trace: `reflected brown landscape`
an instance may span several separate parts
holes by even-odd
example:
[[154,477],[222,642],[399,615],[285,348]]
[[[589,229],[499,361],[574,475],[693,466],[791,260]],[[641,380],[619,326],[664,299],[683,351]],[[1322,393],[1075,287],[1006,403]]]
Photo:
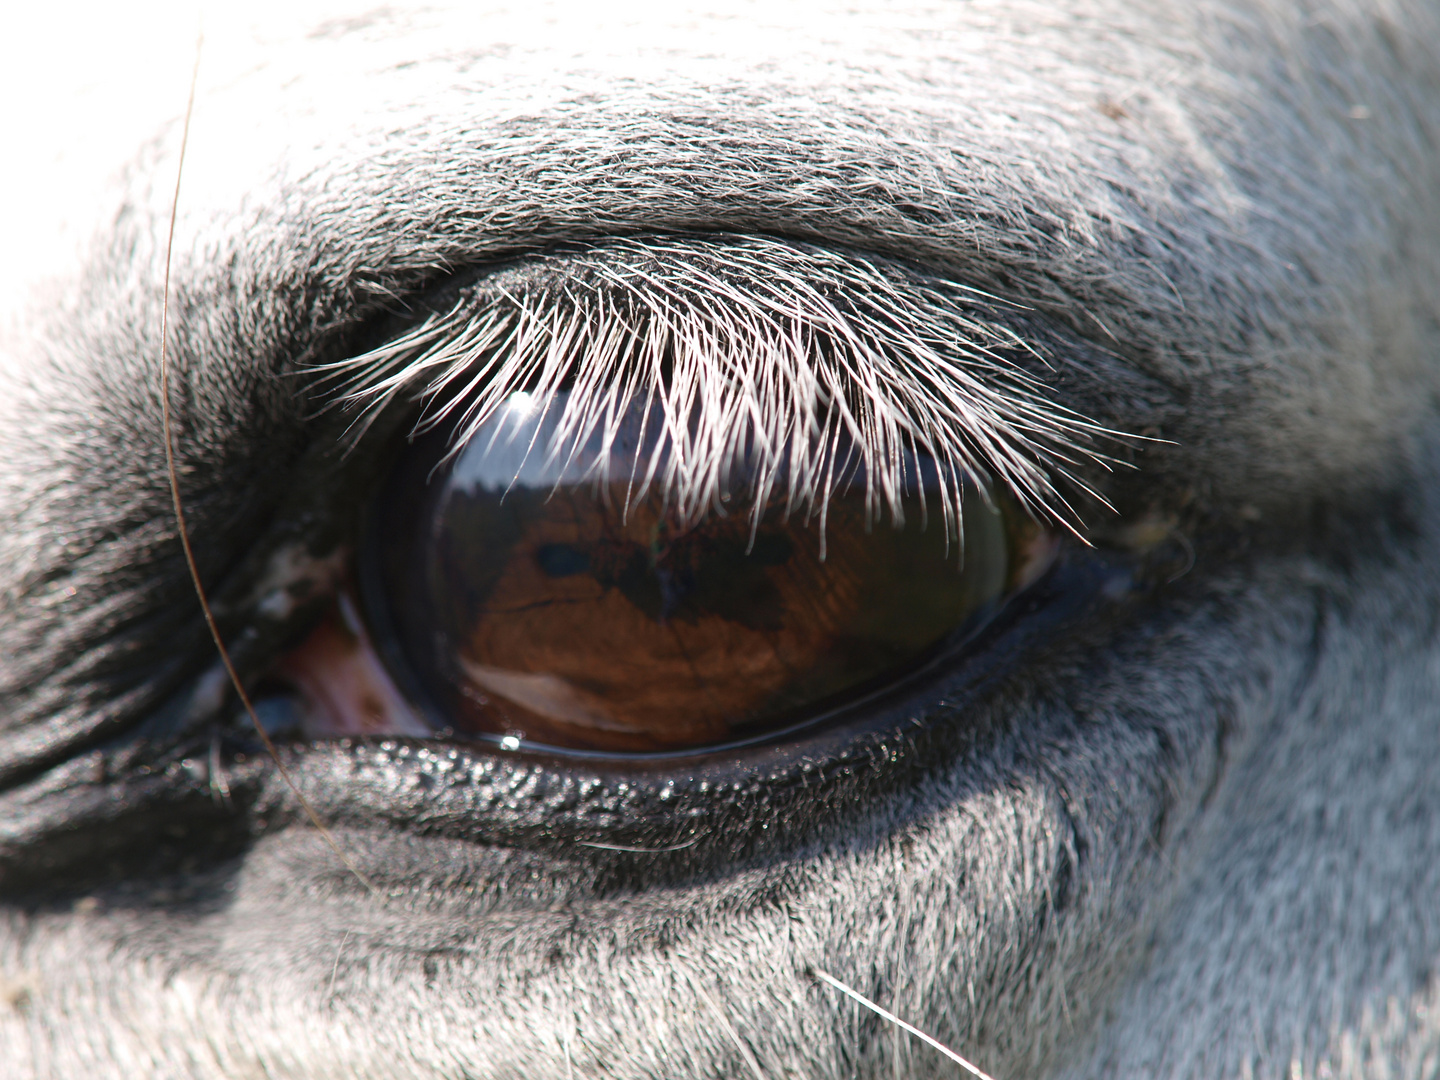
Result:
[[937,513],[926,521],[917,497],[905,524],[868,521],[863,489],[834,495],[822,521],[774,507],[756,525],[748,508],[682,527],[655,492],[627,508],[625,485],[587,482],[557,487],[450,487],[430,504],[426,568],[391,593],[414,662],[439,676],[444,706],[460,729],[576,749],[630,752],[678,750],[722,744],[803,719],[836,700],[898,676],[926,660],[953,633],[1004,595],[1010,572],[1010,543],[1003,514],[973,494],[963,502],[963,549]]

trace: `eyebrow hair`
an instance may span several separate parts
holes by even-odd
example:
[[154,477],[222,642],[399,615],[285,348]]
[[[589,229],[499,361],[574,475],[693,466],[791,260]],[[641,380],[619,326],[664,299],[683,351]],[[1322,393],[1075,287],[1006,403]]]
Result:
[[416,433],[453,421],[453,455],[520,391],[545,404],[564,392],[548,455],[570,454],[598,439],[603,471],[628,413],[637,405],[661,427],[631,469],[636,499],[655,485],[681,522],[694,522],[729,499],[738,475],[751,501],[752,523],[779,493],[786,512],[821,518],[834,491],[857,475],[865,477],[867,515],[903,522],[903,495],[925,455],[937,464],[940,508],[949,535],[957,535],[964,484],[1003,484],[1030,513],[1078,532],[1082,526],[1064,488],[1104,501],[1083,475],[1087,466],[1109,467],[1101,443],[1125,437],[1052,400],[1036,372],[1054,365],[1044,341],[1012,328],[1026,309],[995,296],[882,259],[750,234],[719,240],[698,236],[621,239],[563,249],[492,270],[454,289],[413,328],[375,349],[315,368],[319,392],[360,412],[353,439],[385,405],[400,397],[423,403]]

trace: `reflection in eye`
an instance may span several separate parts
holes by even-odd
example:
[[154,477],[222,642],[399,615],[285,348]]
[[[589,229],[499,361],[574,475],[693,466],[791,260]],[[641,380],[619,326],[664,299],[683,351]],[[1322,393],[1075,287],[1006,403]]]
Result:
[[841,451],[828,497],[819,508],[798,509],[757,485],[746,448],[737,448],[703,512],[683,515],[654,477],[665,474],[672,449],[659,411],[638,407],[582,440],[565,437],[562,393],[543,404],[518,394],[453,452],[444,431],[435,431],[406,452],[379,497],[362,561],[365,600],[379,637],[391,640],[420,695],[454,733],[568,749],[628,753],[704,749],[780,730],[891,684],[970,630],[1046,561],[1052,545],[1037,527],[981,497],[969,481],[955,522],[935,511],[944,481],[933,461],[916,453],[902,466],[901,512],[878,521],[861,466]]

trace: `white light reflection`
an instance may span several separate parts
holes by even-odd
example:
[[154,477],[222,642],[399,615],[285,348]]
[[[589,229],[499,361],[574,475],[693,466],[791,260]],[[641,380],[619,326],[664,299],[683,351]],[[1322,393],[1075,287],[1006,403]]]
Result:
[[505,409],[507,415],[517,420],[527,419],[536,411],[537,405],[533,395],[526,391],[517,391],[506,400]]

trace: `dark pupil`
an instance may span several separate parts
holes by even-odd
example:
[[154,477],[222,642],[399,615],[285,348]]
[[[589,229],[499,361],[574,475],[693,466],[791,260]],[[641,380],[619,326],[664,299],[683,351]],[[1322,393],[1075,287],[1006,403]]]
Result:
[[379,598],[420,692],[457,733],[517,737],[551,747],[616,752],[680,751],[720,745],[777,730],[837,707],[912,670],[1003,594],[1008,576],[1008,542],[1002,515],[971,496],[963,507],[964,562],[932,496],[924,524],[918,488],[906,502],[905,526],[867,520],[864,482],[837,491],[827,503],[822,559],[820,519],[770,506],[755,526],[749,502],[737,498],[693,524],[683,526],[657,483],[638,501],[629,480],[637,447],[628,443],[629,460],[612,459],[611,481],[596,481],[593,453],[548,455],[543,416],[491,420],[450,462],[435,469],[447,446],[441,437],[417,444],[397,470],[382,501],[376,537]]

